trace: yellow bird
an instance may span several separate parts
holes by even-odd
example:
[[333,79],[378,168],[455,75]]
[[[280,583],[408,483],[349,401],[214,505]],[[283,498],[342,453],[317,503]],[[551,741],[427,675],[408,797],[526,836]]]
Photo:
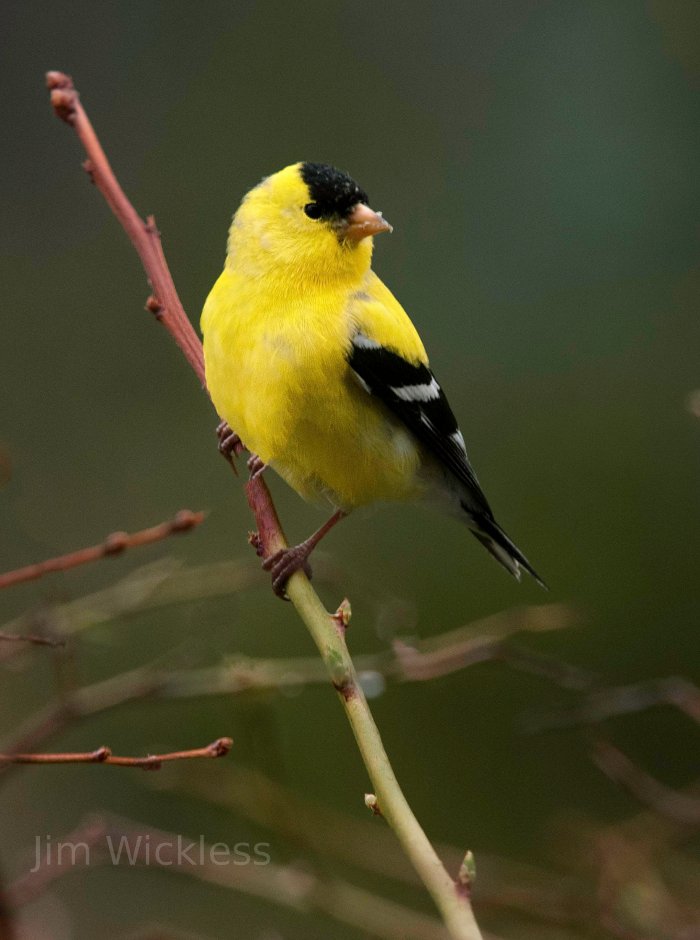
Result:
[[378,500],[426,500],[464,521],[479,541],[518,579],[521,567],[543,583],[525,557],[496,522],[467,457],[464,440],[447,399],[430,368],[424,346],[408,315],[371,267],[374,234],[392,231],[382,214],[369,209],[367,194],[345,173],[325,164],[297,163],[266,178],[245,196],[231,224],[225,268],[206,300],[201,319],[208,390],[220,415],[236,433],[227,442],[239,439],[260,459],[250,464],[256,474],[269,464],[304,498],[331,504],[336,510],[326,524],[304,542],[265,560],[264,567],[272,572],[273,588],[281,597],[290,574],[307,564],[309,553],[335,523],[354,508]]

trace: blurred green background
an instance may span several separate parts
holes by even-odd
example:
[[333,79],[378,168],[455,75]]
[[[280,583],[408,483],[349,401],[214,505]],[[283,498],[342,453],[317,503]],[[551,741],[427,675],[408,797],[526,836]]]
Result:
[[[416,321],[463,429],[473,461],[498,517],[552,587],[548,598],[530,581],[514,583],[458,525],[413,507],[380,507],[352,516],[325,543],[340,580],[318,586],[330,609],[349,593],[354,613],[349,643],[355,653],[384,649],[391,634],[428,637],[513,605],[565,600],[582,612],[578,629],[524,639],[529,647],[603,674],[612,684],[677,674],[698,680],[698,421],[687,401],[700,380],[700,271],[698,267],[700,12],[694,0],[613,3],[522,0],[415,3],[156,2],[94,4],[78,0],[70,4],[4,3],[0,38],[3,99],[1,268],[4,341],[0,345],[0,571],[98,541],[109,531],[150,526],[185,506],[209,511],[205,525],[184,538],[2,593],[0,621],[49,602],[78,597],[169,553],[191,565],[248,556],[245,537],[251,521],[243,493],[215,452],[213,413],[171,341],[142,309],[148,291],[133,250],[81,170],[79,144],[50,113],[42,74],[51,67],[71,73],[121,181],[139,211],[155,213],[180,295],[193,323],[222,265],[228,222],[242,195],[264,175],[298,159],[332,162],[350,171],[396,228],[376,245],[375,267]],[[579,731],[525,735],[521,717],[568,700],[554,685],[493,663],[428,683],[390,686],[372,705],[409,801],[431,837],[481,852],[548,866],[557,865],[556,821],[571,816],[611,822],[637,807],[593,767]],[[230,761],[257,768],[305,796],[363,818],[366,776],[336,697],[323,685],[289,696],[273,694],[134,704],[71,728],[46,749],[91,749],[101,744],[132,754],[197,746],[225,733],[237,740]],[[172,922],[207,937],[356,938],[360,932],[164,874],[104,869],[67,877],[25,915],[36,937],[114,937],[144,921]],[[30,863],[36,834],[65,834],[88,810],[102,809],[215,842],[267,838],[274,861],[285,863],[296,850],[240,818],[173,791],[153,790],[153,777],[109,767],[24,768],[6,782],[0,821],[3,871],[13,877]],[[311,642],[296,616],[261,584],[239,595],[155,612],[86,633],[76,646],[74,668],[81,683],[108,677],[182,645],[195,665],[213,664],[230,654],[273,657],[313,654]],[[681,787],[697,773],[697,729],[668,708],[613,722],[616,741],[664,782]],[[0,695],[4,736],[54,697],[51,657],[36,649],[4,670]],[[271,483],[288,535],[301,539],[322,518],[275,479]],[[219,762],[176,771],[215,780],[225,770]],[[393,897],[431,909],[417,892],[396,888]]]

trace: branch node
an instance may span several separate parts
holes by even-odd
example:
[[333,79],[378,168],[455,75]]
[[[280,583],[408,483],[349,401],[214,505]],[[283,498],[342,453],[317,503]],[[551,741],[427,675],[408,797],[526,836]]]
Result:
[[145,309],[150,312],[159,320],[162,318],[164,310],[163,306],[159,299],[155,295],[151,294],[147,299],[145,306]]
[[336,690],[347,703],[357,695],[357,687],[351,678],[347,677],[340,681],[334,681],[333,685]]
[[72,78],[66,74],[58,71],[48,71],[46,75],[46,84],[51,93],[50,101],[56,115],[71,126],[74,122],[76,101],[78,94],[74,87]]
[[378,801],[376,795],[372,793],[366,793],[364,797],[365,806],[371,811],[374,816],[381,816],[383,815]]
[[257,531],[249,531],[247,538],[249,545],[251,545],[255,551],[258,557],[264,557],[264,548],[261,537]]
[[331,617],[336,623],[339,628],[344,630],[348,628],[352,614],[351,604],[348,598],[344,598],[334,614]]
[[233,745],[233,739],[229,737],[223,737],[218,739],[207,747],[208,752],[209,751],[212,757],[216,758],[226,756],[230,751]]
[[107,536],[104,545],[104,551],[105,555],[116,555],[125,551],[129,543],[129,537],[127,533],[122,531],[118,531]]
[[7,572],[0,574],[0,589],[41,577],[50,572],[65,571],[83,564],[96,561],[108,556],[119,554],[127,549],[154,543],[175,534],[188,531],[203,522],[205,517],[203,512],[194,513],[189,510],[181,510],[173,520],[130,534],[120,531],[110,534],[103,543]]
[[94,186],[95,183],[95,167],[93,163],[90,159],[86,159],[81,164],[83,169],[89,177],[90,181]]
[[184,509],[177,512],[172,524],[172,531],[175,533],[185,532],[193,528],[202,521],[202,513],[196,513],[190,510]]
[[153,215],[149,215],[146,219],[144,223],[144,227],[146,232],[149,236],[154,237],[160,239],[161,234],[157,226],[155,218]]
[[74,87],[72,77],[65,73],[54,70],[52,71],[48,71],[45,76],[47,88],[51,91],[55,89],[67,89],[74,90]]
[[105,746],[103,746],[91,753],[91,760],[97,763],[102,763],[108,760],[112,755],[111,749]]
[[471,896],[472,888],[476,878],[476,866],[474,854],[470,849],[465,854],[464,858],[460,866],[455,884],[458,893],[468,898]]

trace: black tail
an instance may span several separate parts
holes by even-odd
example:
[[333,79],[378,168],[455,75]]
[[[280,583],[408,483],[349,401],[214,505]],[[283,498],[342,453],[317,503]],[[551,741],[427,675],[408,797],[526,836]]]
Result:
[[538,574],[523,554],[494,520],[485,516],[475,516],[470,513],[470,529],[472,533],[497,560],[518,580],[520,580],[521,568],[527,571],[546,591],[550,589]]

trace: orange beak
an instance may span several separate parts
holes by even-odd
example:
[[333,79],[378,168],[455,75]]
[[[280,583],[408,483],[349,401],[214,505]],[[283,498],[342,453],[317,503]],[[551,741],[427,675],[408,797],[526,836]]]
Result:
[[370,207],[363,203],[358,203],[348,218],[343,231],[343,239],[357,243],[367,237],[384,232],[393,232],[392,226],[383,218],[381,213],[373,211]]

